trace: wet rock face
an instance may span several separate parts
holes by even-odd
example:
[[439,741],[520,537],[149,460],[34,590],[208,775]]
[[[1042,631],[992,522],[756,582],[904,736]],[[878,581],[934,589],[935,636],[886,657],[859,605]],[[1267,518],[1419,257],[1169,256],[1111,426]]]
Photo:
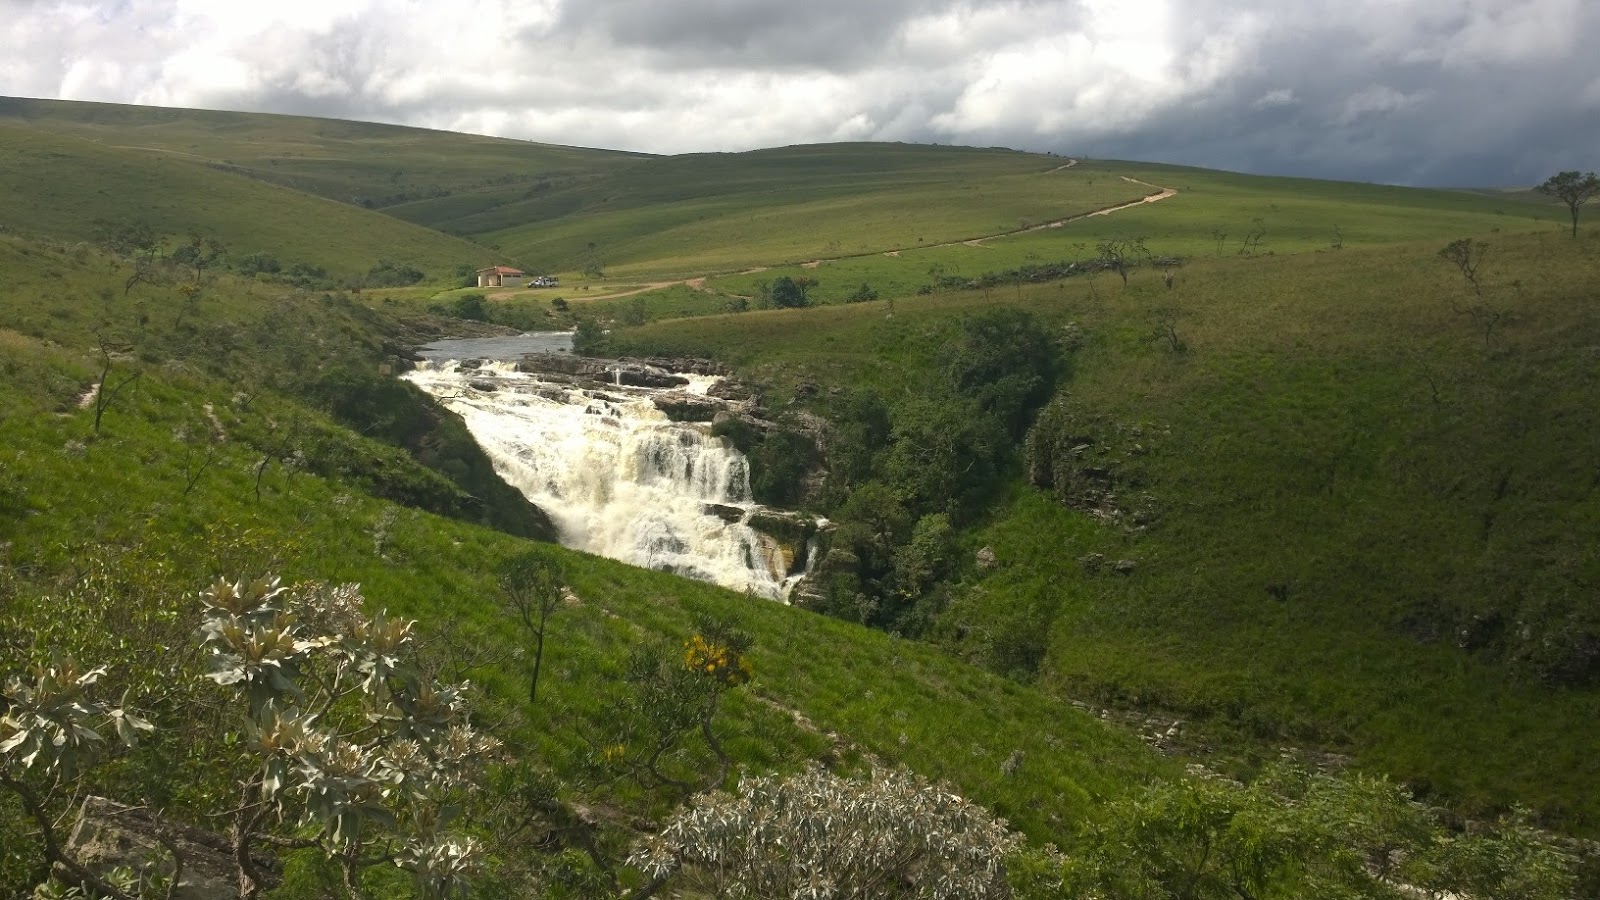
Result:
[[747,523],[754,529],[785,543],[802,544],[810,539],[818,531],[818,524],[815,518],[799,513],[767,508],[757,508],[751,512]]
[[706,514],[715,516],[726,522],[735,523],[742,521],[746,512],[742,507],[716,503],[705,503],[701,507]]

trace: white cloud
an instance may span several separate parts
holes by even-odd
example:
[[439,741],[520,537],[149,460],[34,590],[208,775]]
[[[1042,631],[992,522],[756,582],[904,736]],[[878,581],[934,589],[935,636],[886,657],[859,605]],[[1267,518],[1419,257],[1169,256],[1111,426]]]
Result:
[[[1106,152],[1229,167],[1396,180],[1426,177],[1471,181],[1453,161],[1471,152],[1475,170],[1521,171],[1531,133],[1574,167],[1600,168],[1600,121],[1571,119],[1570,109],[1600,106],[1600,5],[1575,0],[1503,0],[1449,4],[1420,0],[877,0],[364,0],[116,0],[0,0],[0,94],[303,113],[416,124],[567,143],[654,151],[729,150],[820,140],[906,139]],[[1443,175],[1417,174],[1418,159],[1431,161]],[[1324,123],[1325,133],[1306,135],[1307,123]]]
[[1288,88],[1280,88],[1266,92],[1251,103],[1252,108],[1259,109],[1268,109],[1291,106],[1299,103],[1293,90]]
[[1406,94],[1382,84],[1373,84],[1362,90],[1347,97],[1341,107],[1336,119],[1342,124],[1349,124],[1373,115],[1385,115],[1401,111],[1423,100],[1423,94]]

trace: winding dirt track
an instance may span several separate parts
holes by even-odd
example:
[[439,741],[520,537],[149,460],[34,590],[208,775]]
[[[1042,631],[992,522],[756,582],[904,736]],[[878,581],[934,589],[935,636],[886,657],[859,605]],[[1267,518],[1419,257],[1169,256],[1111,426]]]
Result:
[[[962,245],[986,249],[986,242],[1015,235],[1062,227],[1070,223],[1134,208],[1168,199],[1179,194],[1176,189],[1153,184],[1121,175],[1123,181],[1151,188],[1154,192],[1138,200],[1021,228],[976,238],[881,251],[883,256],[898,257],[904,250],[937,248]],[[695,290],[706,291],[707,274],[692,278],[648,283],[615,293],[606,293],[584,299],[596,300],[621,298],[678,285],[685,285]],[[799,264],[802,268],[813,269],[825,263],[874,255],[879,255],[878,251],[809,260]],[[1064,164],[1048,170],[1044,174],[1052,174],[1076,166],[1080,160],[1071,158]],[[768,270],[769,266],[758,266],[738,272],[743,275],[754,274]],[[513,291],[489,296],[491,300],[509,298],[517,295]]]

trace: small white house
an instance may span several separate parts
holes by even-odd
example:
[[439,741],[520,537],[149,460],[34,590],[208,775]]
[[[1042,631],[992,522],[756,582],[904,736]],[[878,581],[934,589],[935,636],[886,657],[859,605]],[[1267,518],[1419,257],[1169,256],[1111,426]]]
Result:
[[517,280],[525,276],[524,272],[515,268],[503,266],[496,266],[477,270],[477,287],[504,287],[509,282],[514,285]]

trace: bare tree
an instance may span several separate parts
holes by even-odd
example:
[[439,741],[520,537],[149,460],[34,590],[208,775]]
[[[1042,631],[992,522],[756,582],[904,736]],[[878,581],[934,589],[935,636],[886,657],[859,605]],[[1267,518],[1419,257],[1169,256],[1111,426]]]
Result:
[[116,355],[122,355],[128,348],[113,345],[102,332],[97,331],[96,335],[101,364],[100,374],[93,389],[94,414],[93,429],[94,433],[99,434],[103,416],[121,392],[139,379],[142,374],[142,370],[124,374],[115,384],[110,384],[116,364]]
[[1188,350],[1187,344],[1178,333],[1177,324],[1180,317],[1180,310],[1175,302],[1158,307],[1153,311],[1156,324],[1155,334],[1158,339],[1165,342],[1168,350],[1173,353],[1182,353]]
[[1557,198],[1567,205],[1571,216],[1571,233],[1575,239],[1580,208],[1590,200],[1600,195],[1600,179],[1592,172],[1583,175],[1576,171],[1565,171],[1552,176],[1536,188],[1538,192]]
[[565,589],[558,564],[537,551],[529,551],[503,561],[498,568],[497,579],[506,606],[520,621],[533,640],[533,665],[528,696],[530,704],[536,701],[548,620],[564,600]]
[[1259,252],[1261,242],[1266,234],[1266,229],[1263,218],[1257,217],[1252,220],[1251,225],[1241,243],[1240,255],[1252,256]]
[[1229,233],[1222,226],[1213,226],[1210,231],[1210,235],[1216,243],[1216,256],[1221,256]]

